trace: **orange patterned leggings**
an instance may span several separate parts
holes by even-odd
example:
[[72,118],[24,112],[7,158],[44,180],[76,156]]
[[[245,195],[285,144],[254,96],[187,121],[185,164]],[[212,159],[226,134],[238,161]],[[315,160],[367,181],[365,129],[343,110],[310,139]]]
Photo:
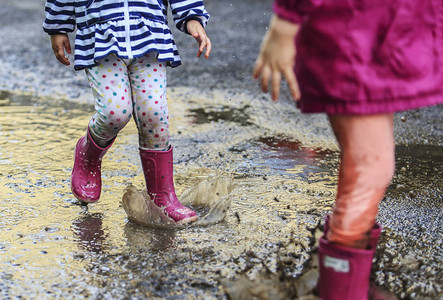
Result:
[[378,115],[329,115],[329,119],[341,151],[339,177],[336,201],[330,221],[330,229],[327,236],[329,241],[355,248],[366,248],[368,241],[368,234],[375,222],[379,204],[393,176],[395,167],[395,161],[393,129],[393,114],[380,114]]

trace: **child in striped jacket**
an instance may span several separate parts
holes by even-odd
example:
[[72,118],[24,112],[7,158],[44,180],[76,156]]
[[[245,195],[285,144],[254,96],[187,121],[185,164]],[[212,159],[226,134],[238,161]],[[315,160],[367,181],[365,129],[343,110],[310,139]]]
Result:
[[45,9],[47,14],[42,28],[51,36],[52,48],[57,59],[64,65],[71,65],[64,51],[71,55],[72,51],[67,33],[76,30],[74,64],[75,70],[85,70],[95,99],[95,112],[90,120],[86,135],[80,138],[75,148],[75,156],[71,179],[71,186],[74,196],[83,202],[90,203],[98,201],[101,191],[101,160],[114,141],[118,133],[133,116],[139,132],[139,150],[147,187],[148,193],[158,206],[164,208],[164,212],[177,223],[184,224],[198,220],[196,213],[179,202],[175,193],[173,181],[173,164],[172,147],[169,142],[169,119],[166,95],[166,66],[174,67],[181,64],[179,55],[167,22],[167,11],[170,4],[176,27],[182,32],[192,35],[198,43],[198,58],[204,52],[205,59],[209,57],[211,50],[211,43],[204,30],[209,17],[202,1],[194,0],[47,0]]

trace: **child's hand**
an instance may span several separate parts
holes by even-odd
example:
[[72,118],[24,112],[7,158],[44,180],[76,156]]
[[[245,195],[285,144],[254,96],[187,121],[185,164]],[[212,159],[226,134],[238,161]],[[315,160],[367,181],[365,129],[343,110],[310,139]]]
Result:
[[52,48],[57,59],[63,64],[67,66],[70,65],[69,59],[65,56],[65,49],[68,54],[72,53],[70,44],[69,39],[67,34],[53,34],[55,35],[51,35],[51,40]]
[[293,70],[294,66],[296,53],[295,42],[295,37],[299,29],[299,25],[295,24],[274,16],[271,21],[270,27],[263,39],[260,52],[256,61],[253,73],[254,80],[261,78],[261,90],[266,93],[269,91],[268,85],[271,76],[272,78],[272,100],[277,101],[279,96],[282,73],[286,79],[292,96],[297,101],[300,97],[300,93],[298,83]]
[[197,55],[197,57],[201,57],[200,56],[206,47],[205,58],[208,59],[211,51],[211,42],[202,26],[199,21],[193,20],[191,20],[187,22],[186,27],[187,31],[195,38],[199,45],[199,49]]

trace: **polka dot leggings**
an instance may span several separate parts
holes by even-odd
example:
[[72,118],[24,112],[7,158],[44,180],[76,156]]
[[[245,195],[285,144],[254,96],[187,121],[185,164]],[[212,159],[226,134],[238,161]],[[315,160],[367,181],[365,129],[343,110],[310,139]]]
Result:
[[90,132],[97,138],[103,141],[108,141],[115,137],[118,133],[129,121],[133,115],[136,122],[139,134],[139,146],[144,149],[155,150],[165,150],[169,148],[169,119],[166,95],[166,67],[164,63],[156,61],[156,54],[149,54],[143,57],[131,59],[121,59],[111,55],[100,61],[99,65],[85,69],[95,98],[95,107],[96,111],[89,123]]

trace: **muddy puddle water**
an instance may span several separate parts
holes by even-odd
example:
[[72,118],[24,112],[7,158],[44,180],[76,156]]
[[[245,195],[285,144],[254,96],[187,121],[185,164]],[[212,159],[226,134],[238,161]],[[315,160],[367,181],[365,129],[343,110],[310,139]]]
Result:
[[[308,259],[312,238],[311,231],[331,208],[334,198],[338,160],[336,148],[324,117],[293,118],[293,110],[279,111],[270,103],[239,94],[231,95],[215,91],[195,96],[189,89],[170,89],[171,132],[174,149],[176,194],[184,195],[201,216],[209,214],[212,207],[220,207],[207,223],[181,228],[143,226],[128,219],[122,199],[129,186],[142,190],[145,185],[138,154],[136,129],[132,122],[123,130],[103,161],[103,191],[99,203],[80,206],[70,192],[70,177],[74,145],[84,132],[94,106],[4,92],[0,93],[0,257],[0,298],[22,297],[36,299],[54,298],[159,299],[226,299],[221,280],[234,278],[246,269],[248,278],[257,278],[265,265],[271,272],[276,271],[281,250],[291,254],[284,270],[289,277],[300,275]],[[216,202],[206,186],[197,185],[212,180],[221,180],[219,188],[225,192]],[[432,269],[436,275],[424,283],[439,281],[434,278],[442,270],[438,266]],[[434,165],[441,172],[441,154]],[[388,285],[389,281],[383,276],[378,283]],[[407,292],[421,293],[418,287]],[[296,246],[288,244],[294,240],[299,241]],[[404,175],[412,171],[405,167]],[[209,200],[200,195],[210,194]],[[441,199],[434,204],[441,207]],[[383,214],[386,223],[390,219]],[[393,272],[393,278],[401,278]],[[437,257],[433,254],[424,257]]]

